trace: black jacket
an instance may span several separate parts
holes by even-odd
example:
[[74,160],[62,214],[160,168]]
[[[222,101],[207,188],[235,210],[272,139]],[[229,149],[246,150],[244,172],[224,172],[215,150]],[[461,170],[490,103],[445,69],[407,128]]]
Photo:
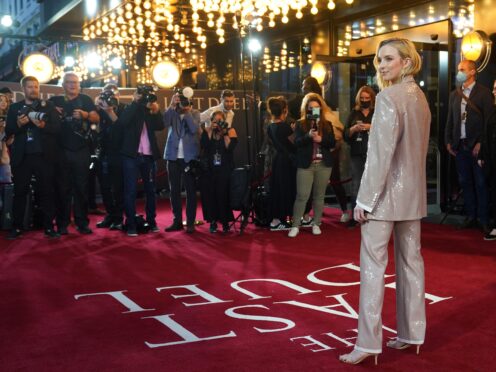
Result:
[[[490,90],[477,82],[472,89],[469,98],[473,105],[477,107],[480,113],[477,112],[471,105],[467,104],[466,107],[467,116],[466,121],[466,137],[469,148],[473,148],[475,144],[482,141],[485,127],[493,110],[493,99]],[[451,144],[452,148],[456,150],[459,146],[461,133],[461,104],[462,96],[455,90],[450,94],[448,116],[445,131],[445,144]]]
[[[40,105],[37,111],[47,113],[48,117],[45,127],[38,130],[41,134],[41,146],[43,158],[48,162],[56,162],[58,148],[57,143],[57,138],[61,127],[58,112],[56,111],[53,103],[49,101],[40,101],[45,102],[45,106]],[[19,166],[22,162],[26,151],[27,133],[28,126],[34,126],[33,122],[20,127],[17,125],[17,121],[19,110],[25,105],[25,101],[23,100],[11,105],[8,112],[5,132],[7,137],[14,134],[14,141],[11,147],[11,167]]]
[[[98,143],[101,149],[101,156],[114,156],[120,154],[122,143],[122,124],[118,119],[116,122],[112,122],[107,112],[100,108],[99,107],[98,112],[100,117],[98,139]],[[121,117],[126,105],[119,104],[116,111],[117,118]]]
[[[313,141],[308,132],[303,130],[301,121],[296,122],[295,135],[295,144],[297,148],[297,168],[309,168],[312,162],[313,148]],[[325,127],[322,136],[322,141],[320,144],[322,152],[322,160],[327,168],[332,166],[331,150],[335,147],[336,143],[332,126],[329,122],[330,132]]]
[[122,137],[121,154],[129,157],[136,158],[138,155],[138,150],[142,131],[144,123],[146,122],[147,130],[153,157],[156,160],[161,158],[161,153],[159,150],[156,138],[155,132],[164,129],[164,125],[161,113],[151,114],[147,108],[140,104],[133,102],[125,108],[121,116],[119,117],[118,124],[122,126]]
[[350,155],[355,156],[362,156],[367,154],[368,144],[369,132],[360,132],[361,141],[357,141],[359,133],[355,133],[350,136],[350,128],[359,120],[367,124],[371,124],[372,119],[374,111],[373,109],[369,109],[369,114],[366,118],[363,114],[362,111],[353,109],[351,112],[345,125],[344,133],[344,137],[345,141],[349,144],[350,148]]

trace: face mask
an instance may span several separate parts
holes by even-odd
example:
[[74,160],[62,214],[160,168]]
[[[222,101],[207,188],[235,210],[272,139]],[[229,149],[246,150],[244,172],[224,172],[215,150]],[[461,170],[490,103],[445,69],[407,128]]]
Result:
[[360,107],[363,109],[368,109],[371,105],[371,101],[360,101]]
[[467,80],[467,76],[466,73],[462,72],[463,71],[458,71],[457,75],[456,76],[456,81],[461,84],[462,84]]

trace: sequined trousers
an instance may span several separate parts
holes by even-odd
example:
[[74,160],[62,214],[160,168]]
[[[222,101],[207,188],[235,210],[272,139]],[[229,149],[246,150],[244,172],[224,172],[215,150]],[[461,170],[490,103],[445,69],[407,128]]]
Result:
[[391,235],[394,231],[394,251],[396,271],[396,299],[397,321],[397,336],[399,341],[411,344],[423,344],[425,335],[426,322],[425,315],[424,265],[420,250],[420,220],[408,221],[386,221],[370,220],[361,226],[360,273],[361,284],[360,289],[358,335],[355,349],[363,352],[374,353],[382,353],[382,319],[381,315],[385,291],[384,277],[388,259],[388,244]]

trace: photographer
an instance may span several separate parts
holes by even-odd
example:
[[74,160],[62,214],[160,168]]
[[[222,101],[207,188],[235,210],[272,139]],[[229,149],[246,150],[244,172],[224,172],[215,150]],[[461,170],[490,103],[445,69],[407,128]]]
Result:
[[170,106],[164,114],[165,127],[168,129],[168,133],[164,156],[167,161],[167,169],[170,188],[170,197],[174,218],[173,223],[164,230],[167,232],[183,230],[182,220],[181,181],[183,178],[186,191],[186,203],[187,233],[193,233],[195,229],[194,222],[195,224],[197,202],[196,197],[195,176],[191,171],[190,162],[197,159],[199,154],[199,132],[200,114],[197,110],[193,110],[191,101],[182,94],[182,91],[178,91],[173,95]]
[[118,120],[126,106],[119,102],[119,92],[117,86],[113,84],[107,84],[97,98],[96,102],[100,119],[98,130],[98,159],[97,176],[99,180],[103,201],[106,211],[106,215],[104,219],[96,224],[97,228],[108,228],[111,230],[122,230],[123,216],[123,187],[122,158],[120,154],[122,139],[122,127]]
[[234,128],[228,128],[228,124],[222,111],[217,111],[212,114],[210,122],[202,132],[200,141],[202,156],[206,161],[207,167],[207,171],[203,178],[201,194],[204,219],[210,223],[210,232],[214,234],[217,230],[217,220],[222,224],[224,233],[229,232],[229,222],[234,219],[229,201],[229,184],[231,172],[234,167],[233,152],[237,144],[237,135]]
[[11,148],[11,163],[14,185],[14,215],[13,228],[7,238],[14,239],[21,235],[23,223],[27,197],[32,176],[36,177],[40,199],[40,205],[43,215],[43,223],[46,237],[53,238],[60,236],[53,229],[54,210],[52,181],[54,176],[54,167],[56,155],[56,142],[60,127],[59,117],[52,103],[40,99],[39,82],[35,77],[26,76],[21,79],[21,85],[24,93],[25,99],[10,106],[7,116],[7,122],[5,132],[6,137],[14,136],[14,141]]
[[74,198],[74,217],[77,229],[82,234],[91,234],[93,230],[89,229],[88,208],[88,180],[90,161],[90,155],[89,132],[91,125],[99,122],[99,117],[94,104],[90,97],[80,93],[80,83],[78,75],[73,72],[66,72],[63,79],[64,96],[56,96],[49,98],[55,105],[62,118],[61,129],[59,139],[59,144],[61,148],[57,166],[57,185],[58,191],[57,220],[58,232],[62,235],[67,235],[73,196]]
[[227,122],[229,127],[231,127],[233,122],[234,114],[235,99],[234,92],[230,90],[226,89],[221,92],[221,102],[219,105],[211,107],[205,111],[201,113],[200,118],[201,123],[209,124],[212,114],[219,111],[223,112],[225,119],[224,121]]
[[312,225],[312,232],[315,236],[321,234],[320,224],[323,211],[325,192],[332,169],[331,149],[335,147],[336,142],[332,125],[326,118],[326,106],[319,94],[309,93],[304,97],[301,108],[301,119],[297,122],[295,130],[295,142],[297,149],[297,173],[296,178],[297,194],[293,209],[293,225],[288,234],[292,238],[298,236],[300,223],[311,191],[313,191],[313,199],[314,221]]
[[124,207],[126,218],[127,236],[137,237],[136,214],[136,206],[135,206],[138,176],[142,177],[146,198],[146,218],[150,231],[159,232],[156,222],[156,197],[155,192],[156,160],[160,158],[155,132],[163,129],[164,125],[160,113],[159,106],[156,102],[157,98],[151,86],[139,86],[133,96],[133,102],[124,109],[119,121],[122,126],[122,136],[121,149],[124,184]]

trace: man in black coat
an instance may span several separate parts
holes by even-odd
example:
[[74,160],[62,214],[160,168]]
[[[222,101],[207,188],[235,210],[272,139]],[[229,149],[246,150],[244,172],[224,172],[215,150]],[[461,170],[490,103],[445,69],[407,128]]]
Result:
[[123,184],[121,146],[122,142],[122,126],[119,120],[126,106],[119,102],[119,94],[118,87],[113,84],[106,84],[96,102],[100,118],[100,122],[98,128],[98,136],[97,140],[99,152],[98,158],[97,175],[100,184],[102,197],[106,212],[106,217],[95,225],[99,228],[108,228],[111,230],[122,230],[123,216]]
[[165,129],[158,103],[153,100],[153,95],[148,92],[137,90],[134,94],[132,103],[126,107],[119,120],[122,127],[122,136],[121,149],[124,184],[124,207],[126,218],[127,235],[133,237],[138,236],[135,217],[136,213],[135,203],[136,199],[138,177],[140,176],[143,182],[146,199],[145,212],[150,231],[159,232],[156,222],[156,197],[155,192],[156,160],[161,157],[156,138],[155,132]]
[[445,140],[447,151],[455,158],[459,183],[462,190],[467,218],[460,228],[477,227],[477,217],[485,233],[487,233],[489,221],[488,212],[488,194],[484,172],[477,162],[484,130],[493,109],[491,92],[484,86],[476,82],[476,63],[469,60],[462,60],[458,66],[457,82],[462,85],[450,94],[448,117],[445,130]]
[[51,102],[40,100],[39,81],[34,77],[25,75],[20,82],[24,93],[25,99],[10,106],[7,116],[6,133],[7,137],[14,135],[14,141],[11,148],[11,163],[14,185],[14,213],[13,228],[7,238],[15,239],[22,234],[22,229],[27,198],[30,188],[31,176],[36,176],[38,190],[40,197],[40,205],[43,215],[43,223],[46,236],[51,238],[60,237],[53,229],[53,220],[55,215],[52,184],[54,175],[54,165],[57,154],[56,140],[61,126],[58,114]]
[[79,76],[73,72],[66,72],[63,78],[64,95],[49,98],[55,105],[62,117],[59,144],[61,151],[57,164],[57,199],[58,203],[57,220],[58,231],[62,236],[68,233],[67,227],[70,221],[70,214],[72,207],[72,201],[74,198],[74,218],[78,231],[82,234],[91,234],[93,230],[89,229],[88,208],[88,183],[90,160],[90,145],[88,136],[91,125],[99,122],[99,117],[92,99],[81,92]]

